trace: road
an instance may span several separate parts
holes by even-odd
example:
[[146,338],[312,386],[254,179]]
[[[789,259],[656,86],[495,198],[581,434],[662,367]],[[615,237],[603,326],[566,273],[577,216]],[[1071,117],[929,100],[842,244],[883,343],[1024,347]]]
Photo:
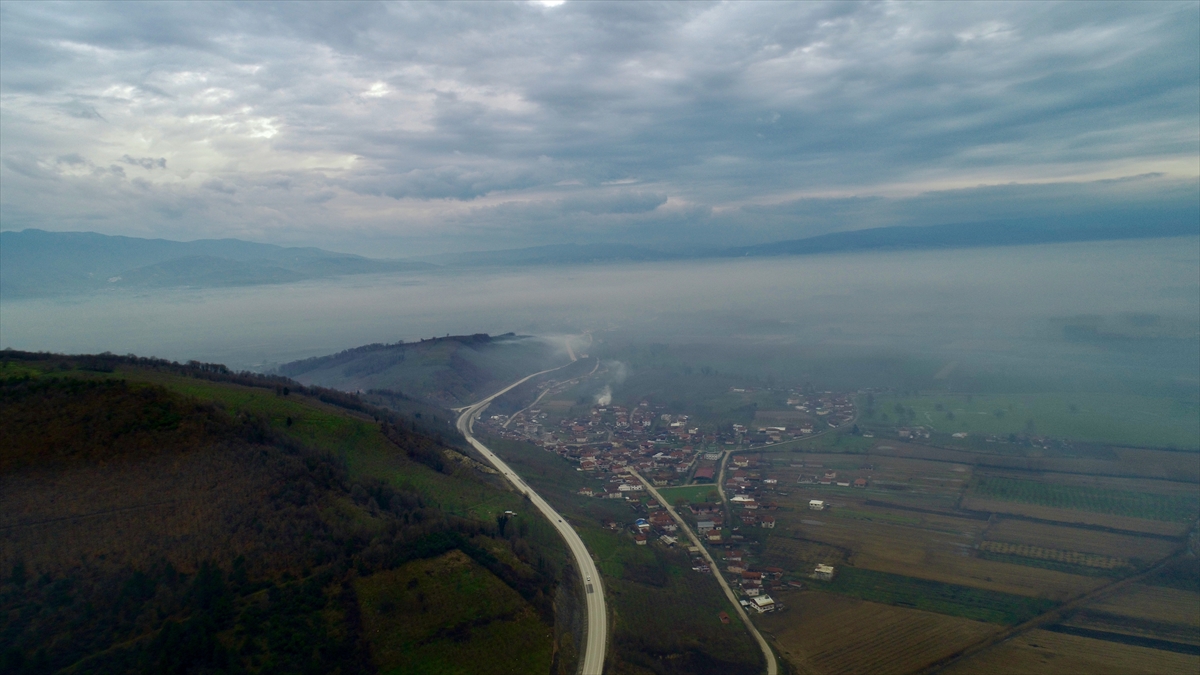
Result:
[[494,399],[521,384],[537,376],[560,369],[553,368],[530,375],[478,402],[460,409],[461,413],[457,421],[457,428],[471,445],[482,455],[522,494],[528,497],[541,513],[546,516],[565,541],[574,559],[584,584],[587,610],[586,639],[579,672],[583,675],[602,675],[607,645],[608,620],[601,577],[592,558],[581,539],[571,525],[539,495],[528,486],[508,465],[472,435],[473,422]]
[[709,565],[712,572],[747,629],[755,639],[763,652],[767,667],[767,675],[778,675],[778,664],[775,656],[768,643],[753,623],[724,578],[712,556],[687,524],[678,514],[670,503],[644,478],[634,470],[628,468],[628,472],[639,480],[650,494],[663,506],[676,522],[681,530],[686,534],[695,547],[699,549]]

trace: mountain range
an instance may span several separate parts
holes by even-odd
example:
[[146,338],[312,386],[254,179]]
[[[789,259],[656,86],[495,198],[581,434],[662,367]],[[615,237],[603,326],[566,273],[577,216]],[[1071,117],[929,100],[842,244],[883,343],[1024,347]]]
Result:
[[106,235],[89,232],[50,232],[32,229],[0,232],[0,294],[7,298],[43,297],[122,288],[143,289],[177,287],[202,288],[270,284],[357,274],[430,270],[438,267],[519,266],[613,262],[647,262],[690,259],[808,255],[861,251],[944,249],[1200,235],[1200,220],[1188,216],[1146,223],[1113,219],[1101,222],[1065,219],[1057,223],[1015,221],[884,227],[831,233],[811,237],[742,246],[704,248],[684,245],[670,251],[624,243],[559,244],[503,250],[456,252],[406,259],[378,259],[314,248],[287,247],[229,239],[184,242]]

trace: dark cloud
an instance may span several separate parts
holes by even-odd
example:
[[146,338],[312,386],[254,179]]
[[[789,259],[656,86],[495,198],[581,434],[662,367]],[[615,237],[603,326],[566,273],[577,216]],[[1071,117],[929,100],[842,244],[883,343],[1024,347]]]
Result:
[[[747,243],[858,227],[1090,214],[1103,204],[1109,213],[1130,213],[1172,200],[1194,200],[1200,133],[1200,10],[1196,3],[976,3],[955,5],[869,3],[566,3],[557,7],[516,3],[322,3],[0,4],[0,205],[5,227],[98,228],[130,233],[131,224],[166,235],[195,227],[194,236],[252,236],[378,250],[387,239],[445,250],[469,233],[473,247],[581,240]],[[1121,185],[1097,181],[1143,175]]]

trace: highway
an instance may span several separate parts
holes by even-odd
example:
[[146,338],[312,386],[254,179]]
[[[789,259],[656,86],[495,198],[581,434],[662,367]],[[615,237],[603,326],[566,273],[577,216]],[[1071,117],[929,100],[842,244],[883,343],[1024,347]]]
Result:
[[542,514],[546,516],[565,541],[574,559],[585,588],[587,615],[586,638],[579,672],[583,675],[602,675],[607,644],[607,611],[601,577],[590,554],[581,539],[571,525],[564,520],[561,515],[533,490],[502,460],[472,435],[473,423],[494,399],[521,384],[537,376],[560,369],[553,368],[530,375],[480,401],[461,409],[457,422],[457,428],[471,445],[493,465],[521,494],[526,495]]

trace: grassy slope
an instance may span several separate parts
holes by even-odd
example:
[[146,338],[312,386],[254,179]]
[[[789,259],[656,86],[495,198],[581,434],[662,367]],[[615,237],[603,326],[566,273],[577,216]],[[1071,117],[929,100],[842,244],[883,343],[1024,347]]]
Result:
[[548,630],[528,603],[491,573],[460,552],[453,551],[437,558],[413,561],[401,567],[359,579],[354,584],[362,607],[365,632],[372,639],[380,673],[474,674],[479,672],[548,673],[552,660],[551,643],[544,638]]

